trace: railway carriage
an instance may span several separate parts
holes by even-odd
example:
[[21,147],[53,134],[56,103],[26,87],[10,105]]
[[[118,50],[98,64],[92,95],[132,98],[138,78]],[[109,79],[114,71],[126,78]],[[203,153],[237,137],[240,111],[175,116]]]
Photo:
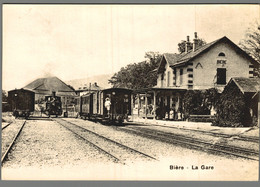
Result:
[[35,102],[35,93],[32,91],[24,89],[16,89],[8,92],[8,101],[10,108],[10,109],[15,117],[23,117],[27,118],[34,112]]
[[120,88],[108,88],[110,89],[106,89],[97,91],[93,91],[75,99],[76,100],[76,104],[75,108],[77,113],[82,117],[86,119],[87,118],[93,120],[98,120],[104,122],[118,123],[122,123],[124,119],[127,119],[128,115],[131,115],[131,95],[132,91],[128,89]]
[[84,117],[86,119],[87,116],[90,120],[93,114],[93,93],[89,93],[80,97],[80,104],[79,102],[80,106],[78,107],[76,107],[80,109],[79,112],[80,116]]
[[110,89],[106,89],[102,90],[100,97],[100,104],[101,108],[100,113],[102,115],[103,119],[115,122],[121,123],[125,119],[127,119],[128,115],[131,115],[131,95],[132,91],[128,89],[120,88],[108,88]]

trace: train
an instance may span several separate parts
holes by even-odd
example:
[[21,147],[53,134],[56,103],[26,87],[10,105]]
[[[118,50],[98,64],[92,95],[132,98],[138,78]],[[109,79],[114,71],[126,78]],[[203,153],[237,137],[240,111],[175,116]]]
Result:
[[[101,90],[91,91],[84,95],[75,97],[75,112],[82,118],[97,121],[106,122],[107,124],[111,123],[116,124],[122,124],[123,121],[128,119],[131,114],[131,98],[132,90],[124,88],[110,88]],[[32,91],[24,89],[16,89],[8,92],[9,104],[12,110],[15,117],[24,117],[28,118],[34,111],[35,105],[35,93]],[[46,95],[44,100],[45,104],[45,108],[43,111],[49,118],[52,114],[57,117],[62,115],[62,106],[61,97],[57,96],[53,93],[52,95]]]
[[79,96],[75,99],[75,109],[81,118],[109,123],[116,124],[122,124],[123,121],[128,119],[128,116],[131,115],[131,98],[132,90],[123,88],[109,88],[107,89],[99,90],[95,91],[91,91],[85,95]]
[[35,105],[35,94],[33,91],[25,89],[16,89],[8,92],[8,101],[10,109],[13,113],[13,116],[18,117],[23,117],[27,118],[31,115],[33,114]]

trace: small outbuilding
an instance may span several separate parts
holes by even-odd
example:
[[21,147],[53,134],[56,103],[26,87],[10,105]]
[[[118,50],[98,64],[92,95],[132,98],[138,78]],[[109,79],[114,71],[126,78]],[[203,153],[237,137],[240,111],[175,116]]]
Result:
[[225,87],[223,92],[221,95],[217,112],[217,121],[220,126],[252,126],[257,124],[257,120],[259,120],[258,113],[259,115],[259,104],[260,78],[254,78],[236,77],[231,79]]

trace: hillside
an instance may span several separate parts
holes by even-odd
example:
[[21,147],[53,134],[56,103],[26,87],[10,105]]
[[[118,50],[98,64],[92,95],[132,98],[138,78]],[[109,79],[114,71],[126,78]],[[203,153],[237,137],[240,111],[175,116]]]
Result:
[[109,83],[108,85],[108,80],[114,75],[112,74],[102,74],[104,75],[100,75],[84,78],[80,79],[76,79],[67,81],[63,81],[67,84],[70,85],[75,89],[79,89],[77,88],[82,87],[85,85],[88,86],[90,82],[92,85],[95,81],[97,84],[97,85],[103,88],[108,88],[112,86]]

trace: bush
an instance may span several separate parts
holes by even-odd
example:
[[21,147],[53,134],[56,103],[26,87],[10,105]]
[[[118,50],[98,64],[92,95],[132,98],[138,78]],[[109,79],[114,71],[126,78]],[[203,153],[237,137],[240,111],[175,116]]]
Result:
[[185,93],[183,101],[183,107],[185,119],[189,117],[189,115],[209,115],[210,113],[211,108],[215,106],[218,100],[219,95],[217,89],[213,88],[205,90],[189,90]]
[[245,97],[236,86],[229,86],[229,88],[222,93],[216,106],[216,113],[217,111],[215,122],[214,120],[213,125],[227,127],[235,127],[248,126],[252,125],[252,121]]

